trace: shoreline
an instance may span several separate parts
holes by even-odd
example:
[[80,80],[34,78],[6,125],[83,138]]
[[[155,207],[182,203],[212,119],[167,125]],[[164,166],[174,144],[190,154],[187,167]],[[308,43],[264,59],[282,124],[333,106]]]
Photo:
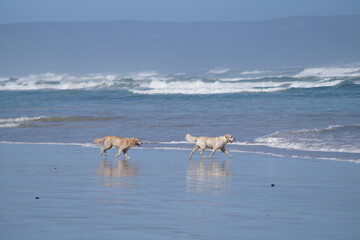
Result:
[[[228,144],[227,147],[228,151],[234,153],[256,154],[275,157],[300,159],[317,160],[335,161],[342,162],[349,162],[351,163],[360,164],[360,159],[350,159],[352,158],[344,159],[335,157],[313,156],[306,156],[306,153],[327,153],[333,154],[333,152],[309,151],[304,151],[291,149],[287,149],[257,145],[255,146],[261,146],[273,150],[272,152],[258,151],[251,149],[237,149],[234,147],[245,146],[249,145],[245,145],[233,144],[235,145]],[[182,151],[191,151],[192,149],[193,143],[181,142],[160,142],[155,141],[145,144],[148,146],[137,147],[133,147],[132,150],[147,150]],[[27,145],[47,145],[70,146],[79,146],[85,148],[96,148],[100,149],[100,147],[93,143],[75,143],[53,142],[22,142],[0,141],[0,145],[2,144]],[[358,155],[357,153],[338,152],[334,152],[335,154],[339,154]],[[211,151],[206,149],[205,154]],[[172,147],[177,144],[179,147]],[[297,153],[303,153],[304,155],[299,154],[295,155]],[[189,148],[184,146],[189,145]],[[216,151],[219,153],[221,151]],[[114,148],[111,150],[114,151]],[[288,152],[288,154],[284,154]],[[162,145],[164,146],[157,146]]]

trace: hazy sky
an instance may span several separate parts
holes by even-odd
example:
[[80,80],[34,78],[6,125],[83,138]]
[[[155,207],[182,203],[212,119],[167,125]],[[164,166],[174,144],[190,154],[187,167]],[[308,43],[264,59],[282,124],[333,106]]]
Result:
[[292,16],[337,15],[351,15],[360,14],[360,0],[0,0],[0,23],[28,22],[39,21],[92,21],[125,20],[162,21],[243,21],[262,20]]

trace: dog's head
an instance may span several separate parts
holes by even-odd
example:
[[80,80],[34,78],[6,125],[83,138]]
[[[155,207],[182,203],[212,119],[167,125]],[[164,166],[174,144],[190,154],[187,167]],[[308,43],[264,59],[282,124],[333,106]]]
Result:
[[226,134],[225,136],[227,140],[227,142],[233,143],[235,140],[235,138],[230,134]]
[[138,138],[133,138],[134,144],[135,145],[141,147],[142,143]]

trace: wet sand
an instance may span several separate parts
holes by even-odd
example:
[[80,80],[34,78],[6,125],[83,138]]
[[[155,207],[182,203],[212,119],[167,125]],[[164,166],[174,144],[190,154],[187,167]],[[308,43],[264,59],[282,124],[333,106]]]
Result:
[[0,144],[0,239],[155,239],[202,239],[206,240],[219,239],[328,239],[360,239],[360,164],[323,160],[295,159],[233,152],[234,158],[230,159],[220,151],[216,153],[213,160],[200,160],[199,153],[195,154],[191,162],[187,158],[189,151],[142,149],[131,149],[128,153],[132,158],[126,161],[114,159],[116,151],[110,149],[107,160],[98,157],[99,149],[78,146],[10,144]]

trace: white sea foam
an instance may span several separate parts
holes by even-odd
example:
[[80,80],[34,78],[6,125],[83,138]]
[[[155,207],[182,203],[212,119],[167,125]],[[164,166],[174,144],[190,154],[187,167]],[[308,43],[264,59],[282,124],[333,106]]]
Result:
[[[342,83],[340,79],[334,79],[334,76],[342,76],[353,77],[360,76],[360,68],[353,68],[308,68],[297,74],[289,74],[289,72],[253,71],[246,71],[238,72],[228,69],[212,70],[208,72],[214,74],[209,77],[208,73],[196,75],[176,74],[162,74],[155,71],[123,74],[90,74],[78,76],[67,74],[63,74],[47,73],[35,75],[34,74],[18,78],[0,78],[0,91],[19,90],[43,90],[50,89],[61,90],[119,88],[127,90],[139,94],[215,94],[253,92],[269,92],[280,91],[295,88],[306,88],[329,87]],[[353,84],[359,84],[359,80],[353,79]],[[314,78],[309,81],[309,77]]]
[[336,86],[342,83],[343,81],[344,80],[327,81],[323,80],[325,81],[310,82],[302,81],[291,82],[289,86],[289,88],[312,88],[325,87],[329,87]]
[[218,81],[212,82],[208,82],[200,80],[196,81],[176,81],[172,82],[155,80],[148,83],[142,84],[140,88],[130,89],[131,92],[138,94],[213,94],[236,93],[248,92],[251,93],[272,92],[295,88],[307,88],[328,87],[335,86],[343,82],[342,80],[326,81],[311,81],[313,82],[305,81],[278,81],[242,82],[224,82]]
[[289,149],[305,151],[327,152],[348,153],[360,153],[360,142],[358,141],[360,125],[351,125],[347,126],[333,125],[326,128],[318,129],[304,129],[287,132],[276,132],[256,139],[255,142],[269,147]]
[[132,73],[124,75],[123,77],[128,78],[129,78],[133,79],[137,81],[148,80],[156,79],[160,78],[161,80],[160,76],[161,76],[158,72],[154,71],[150,71],[148,72]]
[[[36,75],[29,75],[24,77],[16,78],[10,78],[4,79],[0,83],[0,91],[19,90],[41,90],[45,89],[66,90],[86,89],[101,88],[108,88],[113,86],[117,84],[123,84],[126,88],[126,85],[132,84],[131,81],[139,81],[164,80],[168,80],[155,72],[145,72],[143,73],[125,74],[121,75],[113,74],[91,74],[80,76],[76,76],[67,74],[63,74],[47,73]],[[129,79],[131,80],[129,83]]]
[[234,77],[230,78],[220,78],[219,81],[230,82],[245,81],[253,80],[257,80],[259,78],[255,78],[239,77]]
[[343,159],[331,157],[317,157],[303,156],[299,156],[293,155],[290,157],[294,158],[311,159],[327,160],[334,161],[349,162],[353,163],[360,164],[360,159]]
[[20,124],[18,123],[0,123],[0,128],[12,128],[20,126]]
[[215,82],[207,82],[199,80],[197,81],[179,81],[175,82],[157,81],[152,81],[150,84],[141,86],[144,88],[136,89],[130,89],[131,92],[139,94],[218,94],[227,93],[250,92],[269,92],[283,90],[287,88],[281,87],[284,83],[276,83],[272,82],[262,83],[226,83],[217,81]]
[[[44,73],[46,74],[34,75],[30,75],[25,77],[21,77],[15,80],[0,84],[0,90],[31,90],[54,89],[60,90],[77,89],[81,89],[92,88],[97,86],[106,84],[108,80],[114,78],[114,76],[104,76],[100,77],[95,75],[93,76],[87,76],[77,77],[70,75],[64,74]],[[98,80],[101,79],[101,81]]]
[[[111,118],[106,117],[98,117],[78,116],[55,116],[51,117],[47,116],[38,116],[34,117],[24,117],[6,118],[0,119],[0,128],[10,128],[22,126],[22,125],[35,122],[66,122],[85,121],[97,121],[101,120],[101,121],[109,119]],[[28,126],[30,125],[25,125]]]
[[210,74],[223,74],[228,72],[232,69],[224,68],[221,68],[217,69],[212,69],[207,72]]
[[38,116],[34,117],[22,117],[10,118],[6,118],[0,119],[0,128],[11,128],[20,126],[22,123],[27,122],[35,121],[40,119],[47,118],[46,116]]
[[266,71],[259,71],[256,70],[252,71],[245,71],[241,72],[241,74],[248,75],[259,74],[263,74],[268,72]]
[[6,118],[0,119],[0,123],[20,122],[31,121],[38,120],[42,118],[48,118],[45,116],[38,116],[34,117],[20,117],[10,118]]
[[322,68],[307,68],[305,69],[301,72],[293,76],[293,77],[297,78],[316,77],[324,78],[325,77],[360,77],[360,68],[358,67],[346,67],[342,68],[340,67],[328,68],[324,67]]
[[256,154],[267,155],[277,157],[283,157],[287,158],[289,157],[293,158],[310,159],[326,160],[335,161],[348,162],[360,164],[360,159],[343,159],[332,157],[323,157],[307,156],[289,155],[284,154],[280,154],[268,152],[255,151],[241,150],[232,150],[231,152],[245,153]]
[[242,142],[236,141],[232,143],[231,144],[231,145],[244,146],[261,146],[264,144],[253,142]]

